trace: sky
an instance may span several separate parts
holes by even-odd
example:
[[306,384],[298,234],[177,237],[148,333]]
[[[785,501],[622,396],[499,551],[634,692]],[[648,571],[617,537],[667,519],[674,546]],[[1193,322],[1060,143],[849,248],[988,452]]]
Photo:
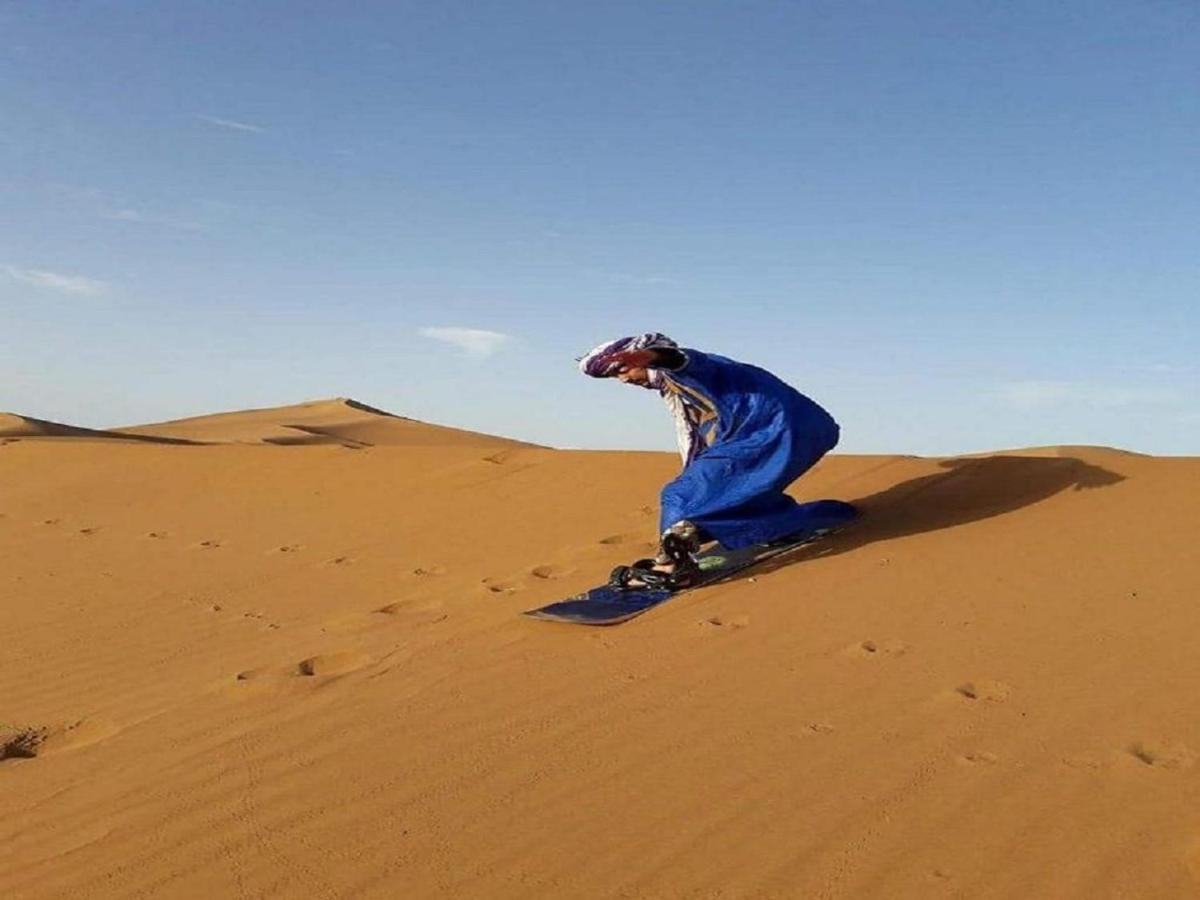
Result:
[[955,3],[902,0],[629,2],[212,0],[0,0],[0,409],[94,428],[344,395],[410,417],[566,447],[671,449],[674,430],[654,393],[578,374],[575,359],[602,341],[646,330],[771,370],[829,409],[842,425],[842,452],[948,454],[1025,446],[1095,443],[1160,454],[1200,454],[1200,11],[1194,0],[965,0]]

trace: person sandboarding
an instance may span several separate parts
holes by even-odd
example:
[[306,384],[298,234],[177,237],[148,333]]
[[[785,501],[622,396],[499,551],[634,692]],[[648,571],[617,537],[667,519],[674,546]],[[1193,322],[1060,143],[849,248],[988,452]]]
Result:
[[656,588],[677,591],[692,586],[701,574],[695,558],[703,546],[714,542],[729,550],[787,542],[792,537],[820,529],[822,517],[852,518],[854,507],[834,501],[800,504],[783,491],[837,445],[841,429],[830,414],[814,401],[763,368],[682,346],[661,333],[649,332],[603,343],[578,361],[581,372],[593,378],[617,378],[620,382],[659,392],[673,416],[683,470],[661,490],[658,556],[614,569],[609,583],[629,590]]

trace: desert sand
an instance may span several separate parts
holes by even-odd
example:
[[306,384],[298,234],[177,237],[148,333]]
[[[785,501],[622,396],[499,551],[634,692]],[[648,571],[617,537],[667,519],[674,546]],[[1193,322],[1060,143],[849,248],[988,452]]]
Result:
[[1190,898],[1200,896],[1200,656],[1195,645],[1200,626],[1200,458],[1154,458],[1105,448],[1047,448],[950,459],[833,455],[793,487],[796,497],[850,499],[866,513],[856,527],[753,575],[683,595],[620,627],[592,628],[535,621],[519,614],[602,581],[612,566],[643,555],[655,533],[657,489],[678,469],[674,454],[561,451],[414,422],[342,399],[104,432],[11,415],[0,418],[0,895],[9,898],[251,897],[390,898]]

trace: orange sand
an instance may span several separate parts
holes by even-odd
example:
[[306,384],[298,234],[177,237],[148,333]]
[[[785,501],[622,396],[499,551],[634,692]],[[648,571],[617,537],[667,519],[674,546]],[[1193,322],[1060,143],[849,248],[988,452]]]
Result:
[[673,454],[556,451],[414,422],[342,400],[103,432],[0,416],[0,897],[531,898],[1188,898],[1200,896],[1200,717],[1197,713],[1200,460],[1155,458],[1098,448],[1054,448],[958,459],[833,456],[795,486],[797,495],[861,501],[864,522],[791,564],[677,598],[627,624],[606,630],[537,622],[517,614],[601,581],[612,565],[643,555],[654,532],[657,488],[677,469]]

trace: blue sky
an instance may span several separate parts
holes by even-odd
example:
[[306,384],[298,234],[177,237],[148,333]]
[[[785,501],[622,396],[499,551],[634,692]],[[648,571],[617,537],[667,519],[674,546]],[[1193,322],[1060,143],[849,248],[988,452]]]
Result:
[[47,0],[0,4],[0,408],[96,427],[346,394],[405,415],[564,446],[671,448],[672,428],[653,394],[577,375],[573,359],[603,340],[646,329],[771,369],[825,405],[843,423],[843,451],[939,454],[1054,443],[1100,443],[1159,453],[1200,453],[1200,7],[1191,2],[563,2],[243,2]]

